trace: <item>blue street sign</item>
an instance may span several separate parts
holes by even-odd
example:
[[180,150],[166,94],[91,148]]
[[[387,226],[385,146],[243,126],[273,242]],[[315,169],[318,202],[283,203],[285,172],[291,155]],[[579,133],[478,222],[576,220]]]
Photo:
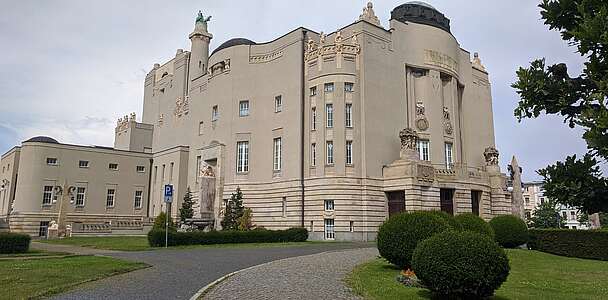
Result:
[[168,184],[166,184],[164,190],[164,197],[165,203],[172,203],[173,193],[173,186]]

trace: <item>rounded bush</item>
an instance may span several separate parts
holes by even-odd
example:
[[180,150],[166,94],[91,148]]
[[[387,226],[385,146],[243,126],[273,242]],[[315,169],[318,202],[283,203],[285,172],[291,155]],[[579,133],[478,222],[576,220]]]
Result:
[[424,213],[426,213],[434,215],[444,219],[452,229],[458,231],[462,230],[462,227],[460,223],[456,221],[454,216],[443,211],[437,210],[433,210],[431,211],[424,211]]
[[467,231],[460,232],[448,231],[436,235],[419,243],[414,252],[412,260],[412,267],[418,279],[440,299],[447,298],[477,299],[490,297],[506,280],[510,269],[508,259],[504,250],[495,243],[491,238],[486,235],[475,232]]
[[377,245],[380,255],[396,266],[406,269],[411,267],[411,260],[412,254],[418,242],[428,238],[440,232],[450,229],[450,227],[445,220],[435,215],[424,212],[410,212],[393,215],[380,226],[377,239]]
[[484,220],[478,216],[471,213],[464,213],[456,216],[455,219],[461,226],[463,231],[470,231],[479,233],[484,234],[488,236],[492,239],[494,239],[494,231],[490,225]]
[[26,253],[29,249],[31,238],[28,234],[9,233],[0,233],[0,254],[15,253]]
[[501,215],[490,220],[489,224],[494,230],[496,242],[503,247],[508,248],[514,248],[524,244],[528,241],[528,228],[524,221],[517,217],[512,215]]

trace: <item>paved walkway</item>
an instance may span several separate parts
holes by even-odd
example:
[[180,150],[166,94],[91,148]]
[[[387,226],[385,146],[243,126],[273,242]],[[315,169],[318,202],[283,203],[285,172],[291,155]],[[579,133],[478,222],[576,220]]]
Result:
[[209,300],[224,299],[361,299],[355,295],[344,285],[343,280],[348,273],[357,265],[378,256],[378,252],[376,248],[358,249],[333,252],[328,252],[279,260],[245,270],[234,275],[223,281],[214,287],[204,295],[203,299]]
[[136,252],[121,252],[103,253],[103,255],[142,262],[152,265],[152,267],[131,272],[80,285],[73,290],[55,297],[55,299],[189,299],[201,288],[227,274],[239,270],[264,263],[280,259],[329,251],[371,247],[370,243],[324,243],[306,245],[267,247],[254,247],[173,249]]
[[107,255],[115,253],[119,253],[118,251],[98,249],[69,245],[55,244],[44,243],[32,241],[30,246],[32,249],[39,250],[54,252],[62,252],[71,253],[79,255]]

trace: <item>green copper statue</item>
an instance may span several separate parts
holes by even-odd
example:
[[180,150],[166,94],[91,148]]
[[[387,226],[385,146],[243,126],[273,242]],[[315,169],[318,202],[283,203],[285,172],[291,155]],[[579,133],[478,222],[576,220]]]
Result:
[[197,22],[207,23],[211,18],[211,16],[209,16],[205,18],[200,10],[199,9],[198,15],[196,19],[196,23]]

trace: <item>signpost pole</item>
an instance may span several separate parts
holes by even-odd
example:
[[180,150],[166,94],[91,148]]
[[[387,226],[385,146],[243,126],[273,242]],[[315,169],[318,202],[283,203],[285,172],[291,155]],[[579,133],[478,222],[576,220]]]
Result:
[[168,227],[169,213],[168,209],[169,205],[170,204],[166,203],[166,215],[165,222],[166,220],[165,232],[165,248],[169,247],[168,246]]
[[168,226],[170,215],[170,207],[172,202],[173,192],[173,186],[169,184],[168,184],[164,186],[164,201],[166,206],[165,227],[165,248],[169,247],[168,246]]

